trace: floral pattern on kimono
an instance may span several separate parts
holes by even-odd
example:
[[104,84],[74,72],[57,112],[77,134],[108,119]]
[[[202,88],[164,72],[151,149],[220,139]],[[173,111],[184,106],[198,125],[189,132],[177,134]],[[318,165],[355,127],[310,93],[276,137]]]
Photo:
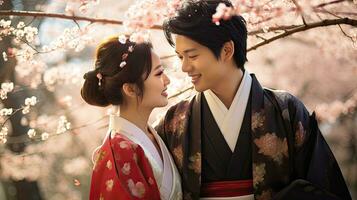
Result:
[[123,135],[117,133],[111,139],[109,135],[104,143],[96,153],[94,157],[95,163],[91,181],[90,200],[96,200],[100,199],[107,200],[132,200],[147,199],[160,200],[160,195],[159,190],[150,164],[143,150],[140,146],[133,142]]
[[[310,115],[304,105],[294,96],[286,92],[262,88],[253,73],[252,77],[251,134],[253,177],[254,198],[258,200],[283,199],[317,199],[352,199],[338,165],[332,153],[318,128],[314,113]],[[193,99],[182,101],[171,107],[156,129],[172,153],[182,178],[183,190],[183,197],[187,200],[200,198],[200,180],[201,174],[200,164],[201,158],[196,155],[201,155],[201,134],[200,127],[192,128],[192,126],[200,126],[200,109],[200,92]],[[304,191],[306,186],[313,187],[315,192],[297,192]],[[196,123],[190,123],[192,119],[196,119]],[[195,132],[190,130],[200,130]]]

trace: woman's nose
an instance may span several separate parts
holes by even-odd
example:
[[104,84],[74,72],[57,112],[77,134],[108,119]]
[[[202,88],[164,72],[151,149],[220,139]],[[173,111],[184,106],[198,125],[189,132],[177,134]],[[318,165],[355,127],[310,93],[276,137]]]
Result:
[[170,82],[170,81],[169,77],[165,74],[164,75],[164,82],[165,86],[169,84]]

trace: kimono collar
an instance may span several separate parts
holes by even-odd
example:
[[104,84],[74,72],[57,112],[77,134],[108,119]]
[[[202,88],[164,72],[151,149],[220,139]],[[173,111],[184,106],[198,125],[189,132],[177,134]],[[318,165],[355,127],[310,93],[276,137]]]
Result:
[[[117,115],[110,115],[109,130],[113,130],[111,132],[111,134],[121,133],[120,134],[124,135],[134,142],[142,147],[151,164],[160,168],[161,169],[163,169],[163,162],[160,156],[158,151],[148,136],[138,127],[133,123],[124,118]],[[151,131],[153,129],[148,125],[150,127]]]
[[216,122],[226,141],[232,152],[234,151],[239,134],[240,130],[243,120],[247,103],[249,98],[252,82],[252,78],[247,70],[245,70],[242,80],[229,109],[228,110],[221,100],[210,90],[205,91],[204,94],[207,101],[209,107]]

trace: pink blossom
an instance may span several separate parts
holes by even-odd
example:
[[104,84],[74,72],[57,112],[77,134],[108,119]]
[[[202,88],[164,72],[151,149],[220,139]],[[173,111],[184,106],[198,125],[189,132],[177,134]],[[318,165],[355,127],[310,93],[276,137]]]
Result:
[[282,139],[278,138],[275,133],[266,133],[261,137],[257,139],[254,140],[254,142],[257,146],[259,150],[258,153],[268,156],[280,164],[282,163],[283,159],[283,158],[288,156],[288,150],[286,138]]
[[144,197],[146,191],[145,190],[144,184],[141,182],[133,183],[135,182],[131,179],[130,178],[127,182],[129,189],[132,195],[136,197],[140,198]]

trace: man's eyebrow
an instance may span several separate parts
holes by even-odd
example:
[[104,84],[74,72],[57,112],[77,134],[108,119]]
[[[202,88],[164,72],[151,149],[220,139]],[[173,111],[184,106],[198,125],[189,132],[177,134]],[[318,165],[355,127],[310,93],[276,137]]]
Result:
[[[188,49],[183,51],[185,53],[187,53],[198,50],[194,48],[190,48],[192,49]],[[175,52],[178,54],[179,54],[176,50]]]

